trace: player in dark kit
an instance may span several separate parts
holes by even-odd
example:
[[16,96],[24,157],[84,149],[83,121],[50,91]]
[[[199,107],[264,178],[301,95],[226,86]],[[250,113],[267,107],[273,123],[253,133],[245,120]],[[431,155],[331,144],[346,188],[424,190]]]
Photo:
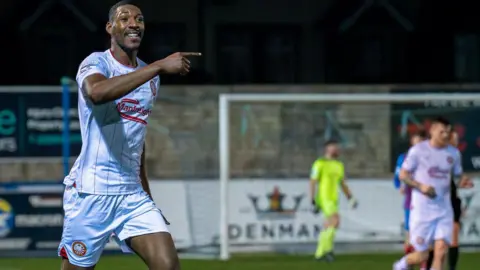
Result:
[[[454,229],[452,237],[452,242],[449,248],[448,255],[448,262],[449,270],[455,270],[458,262],[459,254],[459,241],[460,225],[460,221],[462,213],[461,200],[458,196],[457,188],[457,184],[453,180],[452,176],[451,187],[451,201],[454,214]],[[458,133],[454,131],[451,132],[450,142],[452,146],[458,147],[459,142],[458,137]],[[427,269],[430,269],[433,259],[433,251],[431,251],[427,263]],[[467,188],[473,187],[473,183],[465,187]]]

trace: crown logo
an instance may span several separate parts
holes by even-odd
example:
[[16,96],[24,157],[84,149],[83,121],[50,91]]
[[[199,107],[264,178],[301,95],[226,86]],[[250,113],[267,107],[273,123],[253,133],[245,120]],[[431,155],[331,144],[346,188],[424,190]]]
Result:
[[280,191],[279,187],[276,186],[270,194],[269,192],[266,196],[268,201],[268,206],[264,207],[261,207],[259,202],[260,196],[247,195],[249,198],[259,219],[290,219],[294,217],[296,213],[299,209],[302,201],[305,196],[304,193],[293,197],[293,206],[287,207],[286,208],[285,204],[288,200],[288,196]]

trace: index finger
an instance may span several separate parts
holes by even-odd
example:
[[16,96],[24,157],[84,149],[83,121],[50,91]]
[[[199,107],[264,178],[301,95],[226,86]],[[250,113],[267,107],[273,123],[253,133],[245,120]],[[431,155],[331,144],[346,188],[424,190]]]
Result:
[[183,56],[202,56],[202,53],[198,52],[180,52],[180,55]]

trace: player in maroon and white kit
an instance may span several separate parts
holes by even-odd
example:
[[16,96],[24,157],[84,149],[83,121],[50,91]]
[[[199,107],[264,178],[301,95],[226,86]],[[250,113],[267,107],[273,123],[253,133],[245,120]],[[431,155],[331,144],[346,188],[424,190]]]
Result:
[[190,62],[187,57],[200,55],[200,53],[176,53],[148,65],[136,57],[144,34],[145,26],[143,14],[137,6],[123,0],[111,8],[106,28],[111,40],[110,50],[92,53],[81,63],[76,78],[79,86],[78,97],[78,106],[82,140],[82,150],[69,174],[64,180],[65,188],[63,206],[65,215],[61,242],[59,246],[58,255],[62,257],[62,270],[93,270],[112,234],[120,244],[123,251],[136,253],[150,270],[179,270],[180,265],[173,239],[167,227],[168,223],[154,202],[149,188],[145,160],[145,142],[148,120],[158,94],[161,74],[187,74],[190,69]]
[[[449,141],[451,126],[445,118],[437,118],[432,123],[430,130],[431,138],[412,147],[409,151],[401,169],[400,178],[404,183],[413,189],[411,206],[410,225],[410,242],[415,247],[415,252],[408,254],[394,264],[393,270],[406,270],[427,260],[429,252],[429,247],[433,245],[435,255],[431,270],[442,270],[445,254],[452,240],[453,222],[453,211],[450,198],[452,173],[458,179],[463,176],[460,153]],[[459,186],[471,185],[471,181],[467,177],[460,181]]]

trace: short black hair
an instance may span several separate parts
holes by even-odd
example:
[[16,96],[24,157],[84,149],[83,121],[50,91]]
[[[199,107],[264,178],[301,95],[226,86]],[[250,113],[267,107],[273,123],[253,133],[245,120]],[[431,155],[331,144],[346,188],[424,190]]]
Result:
[[108,18],[111,23],[114,19],[116,12],[117,9],[122,6],[129,5],[133,5],[132,0],[124,0],[120,1],[115,4],[110,8],[108,16]]
[[432,122],[432,123],[437,124],[441,124],[447,126],[451,126],[451,125],[450,121],[445,118],[441,116],[434,118]]
[[329,139],[331,140],[327,140],[324,144],[324,147],[334,144],[338,144],[338,141],[333,139]]
[[419,129],[419,130],[415,132],[412,135],[411,133],[411,138],[418,136],[418,137],[423,138],[427,138],[427,132],[423,129]]

